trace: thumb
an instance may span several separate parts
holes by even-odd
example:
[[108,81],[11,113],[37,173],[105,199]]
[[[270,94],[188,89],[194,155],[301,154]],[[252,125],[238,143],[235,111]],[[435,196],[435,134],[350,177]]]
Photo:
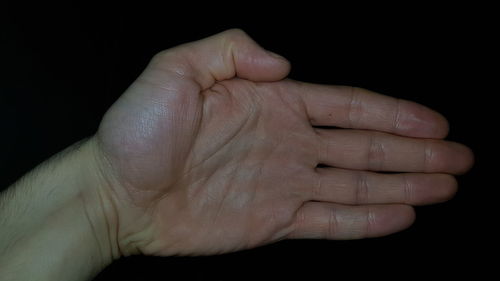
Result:
[[158,53],[151,62],[148,68],[157,68],[196,80],[202,91],[212,86],[215,82],[232,78],[237,77],[254,81],[276,81],[285,78],[288,74],[290,70],[290,64],[285,58],[263,49],[245,33],[241,30],[237,29],[232,29],[204,39],[186,44]]

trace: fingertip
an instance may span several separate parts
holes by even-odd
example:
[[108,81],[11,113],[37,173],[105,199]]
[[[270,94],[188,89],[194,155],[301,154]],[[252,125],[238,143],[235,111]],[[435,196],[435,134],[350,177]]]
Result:
[[449,121],[441,114],[437,112],[430,109],[429,109],[432,113],[434,116],[434,120],[429,123],[434,125],[433,126],[431,125],[429,130],[430,132],[430,136],[432,139],[432,137],[436,139],[443,139],[447,137],[449,133],[450,128]]
[[447,201],[454,197],[458,189],[458,184],[456,179],[454,176],[447,174],[418,174],[419,182],[419,191],[415,202],[406,202],[416,205],[427,205],[431,204],[440,203]]
[[291,67],[290,62],[282,56],[265,49],[250,37],[246,32],[241,29],[231,29],[221,33],[223,38],[228,42],[232,42],[232,54],[236,69],[236,74],[238,77],[254,81],[266,81],[268,82],[281,80],[289,74]]
[[458,175],[462,175],[466,173],[470,170],[471,170],[475,163],[475,157],[474,153],[472,149],[464,145],[459,143],[454,143],[457,147],[458,152],[460,156],[457,164],[458,166],[456,169],[456,174]]
[[268,60],[271,65],[270,67],[273,71],[274,77],[269,77],[270,81],[280,80],[286,77],[290,72],[291,68],[291,64],[289,60],[282,56],[278,54],[268,50],[265,51],[270,59]]
[[392,218],[392,222],[393,232],[398,232],[406,229],[410,227],[414,223],[416,219],[416,215],[415,211],[413,207],[408,205],[396,205],[395,208],[398,211],[396,212],[400,215],[394,216]]
[[416,219],[416,214],[415,210],[412,206],[406,205],[403,206],[403,207],[406,213],[406,217],[404,220],[403,219],[399,225],[400,229],[397,231],[401,231],[407,229],[413,225]]
[[438,192],[436,192],[436,198],[435,202],[438,203],[447,201],[453,198],[457,192],[458,190],[458,182],[454,176],[449,175],[445,174],[441,174],[440,177],[441,183],[438,189]]
[[266,50],[255,44],[254,48],[248,52],[241,52],[242,57],[238,60],[237,69],[237,75],[238,77],[254,81],[263,82],[269,82],[281,80],[289,74],[291,67],[290,62],[285,58],[273,52]]
[[371,237],[378,237],[387,235],[395,233],[406,229],[410,227],[414,222],[416,218],[414,208],[408,205],[386,205],[384,206],[379,206],[379,210],[373,212],[372,222],[373,228],[370,234]]
[[401,111],[405,113],[405,115],[401,117],[400,127],[404,132],[404,134],[413,137],[439,139],[443,139],[449,134],[449,121],[441,114],[423,105],[410,101],[401,101]]
[[283,62],[288,63],[288,60],[282,56],[278,54],[268,50],[266,50],[267,54],[272,58],[278,61],[279,62]]
[[453,175],[462,175],[469,171],[473,166],[475,161],[473,151],[468,147],[460,143],[449,141],[433,140],[428,140],[427,150],[426,155],[428,155],[427,164],[425,170],[428,173],[445,173]]

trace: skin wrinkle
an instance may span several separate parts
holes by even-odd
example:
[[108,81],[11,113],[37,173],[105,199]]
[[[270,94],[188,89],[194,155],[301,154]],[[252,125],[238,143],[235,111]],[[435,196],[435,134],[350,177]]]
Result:
[[[233,78],[233,77],[238,76],[236,64],[235,53],[235,45],[238,39],[233,33],[230,37],[224,37],[221,41],[221,49],[224,51],[216,52],[219,58],[222,63],[224,71],[223,73],[219,73],[221,67],[217,65],[217,70],[212,69],[209,64],[206,70],[209,72],[210,80],[208,83],[198,82],[201,86],[201,90],[204,91],[212,87],[217,82]],[[195,69],[192,62],[190,57],[189,63],[192,68]],[[231,61],[228,63],[226,58],[230,58]],[[204,75],[198,75],[198,77],[202,77]],[[192,56],[196,57],[197,53]]]
[[[169,87],[166,85],[151,81],[153,79],[149,80],[141,76],[139,76],[136,81],[139,84],[144,84],[152,87],[153,88],[159,89],[165,91],[166,93],[170,93],[174,92],[175,93],[177,92],[176,87],[172,86],[173,87]],[[184,79],[184,77],[179,77],[179,79]],[[166,72],[168,70],[162,70]]]
[[357,183],[355,188],[354,189],[354,199],[355,205],[359,205],[369,201],[369,189],[367,177],[367,174],[362,172],[358,172],[356,173],[357,177]]
[[395,133],[399,133],[402,130],[400,122],[401,122],[401,99],[397,98],[396,99],[396,111],[393,123],[393,128]]
[[[305,115],[308,119],[310,124],[312,125],[316,123],[316,122],[309,112],[309,109],[304,98],[304,94],[298,95],[298,97],[300,101],[301,107]],[[303,84],[298,81],[292,80],[288,78],[287,77],[286,82],[294,85],[298,88],[298,92],[305,92],[299,89],[304,88],[303,87]],[[289,86],[285,86],[287,87],[280,87],[279,89],[279,93],[286,92],[285,88],[289,88]]]
[[120,244],[121,249],[125,249],[127,250],[122,252],[122,255],[127,256],[131,255],[132,253],[139,254],[144,254],[141,249],[148,246],[149,245],[154,243],[155,242],[151,239],[144,239],[144,235],[141,231],[140,233],[130,233],[121,237]]
[[[303,99],[300,96],[295,98],[293,101],[295,103],[290,103],[289,99],[284,97],[285,94],[288,97],[292,96],[287,93],[285,93],[281,90],[278,90],[277,96],[281,102],[297,116],[302,117],[304,114],[304,109],[305,107]],[[297,102],[298,100],[301,107],[302,111],[297,110],[296,106]]]
[[402,173],[403,186],[404,186],[403,190],[404,196],[404,202],[407,203],[412,203],[413,197],[413,187],[411,183],[408,178],[407,174],[406,173]]
[[[247,130],[248,122],[252,119],[257,119],[252,117],[257,114],[253,108],[255,107],[252,107],[252,112],[247,114],[245,120],[242,125],[238,128],[238,130],[234,132],[230,138],[228,138],[227,142],[220,145],[219,144],[219,148],[213,148],[214,152],[207,158],[200,163],[194,164],[190,169],[194,168],[200,165],[204,162],[208,160],[215,154],[220,150],[220,147],[223,147],[230,143],[240,132]],[[227,93],[231,93],[231,92],[224,83],[217,82],[216,85],[222,87],[226,92]],[[210,90],[214,91],[215,92],[219,92],[214,85]],[[203,123],[202,119],[199,124]],[[233,100],[231,97],[231,102],[233,102]],[[207,98],[205,95],[203,97]],[[204,91],[204,93],[206,92],[208,91]],[[224,94],[226,93],[222,93],[220,94]],[[205,110],[202,111],[205,112]],[[199,131],[198,134],[200,133]]]
[[[106,256],[103,252],[104,245],[101,245],[100,241],[98,237],[98,232],[97,232],[93,222],[90,218],[89,211],[87,207],[87,205],[83,196],[79,195],[79,196],[83,203],[83,210],[84,216],[89,225],[91,229],[91,233],[95,243],[96,243],[99,253],[98,257],[101,259]],[[99,264],[104,264],[104,261],[100,261]],[[114,257],[111,249],[111,257]],[[109,235],[110,234],[106,235],[109,240]]]
[[[220,76],[217,72],[217,71],[212,69],[211,65],[207,65],[207,69],[209,73],[209,78],[210,82],[206,83],[207,84],[203,86],[203,90],[205,90],[211,88],[217,81],[221,81],[224,80],[223,75],[224,77],[224,73],[223,72],[222,77],[217,77]],[[217,54],[224,65],[224,55],[223,55],[220,53]],[[233,70],[233,74],[229,75],[230,77],[234,76],[234,72]],[[201,82],[201,84],[205,84],[205,83]],[[218,66],[215,67],[218,68]]]
[[[179,180],[179,182],[183,182],[182,185],[186,186],[188,191],[187,194],[189,200],[196,198],[200,198],[198,197],[205,198],[201,195],[210,190],[205,190],[204,187],[207,182],[216,175],[217,171],[216,169],[208,169],[210,170],[208,174],[203,177],[199,177],[201,178],[192,182],[191,177],[188,177],[188,175],[192,174],[192,171],[200,169],[203,171],[203,170],[201,165],[190,169],[190,171],[181,179],[186,179],[184,183],[184,180]],[[205,184],[197,184],[197,183],[203,181],[204,183]],[[205,199],[214,199],[209,196]],[[211,166],[211,164],[207,164],[207,166]],[[209,201],[207,200],[203,200],[203,202]],[[197,187],[199,188],[194,188]]]
[[430,165],[433,155],[433,151],[429,140],[424,140],[424,152],[423,167],[423,171],[425,172],[429,172],[430,170]]
[[[290,228],[290,233],[288,234],[288,238],[293,238],[291,239],[298,237],[297,232],[305,228],[306,215],[304,210],[306,209],[305,204],[306,206],[307,202],[302,202],[301,207],[296,209],[293,216],[294,219],[292,224]],[[287,236],[283,237],[286,238],[286,237]]]
[[[361,112],[361,107],[360,109],[361,103],[360,105],[361,101],[359,98],[359,90],[355,87],[350,87],[350,100],[348,108],[348,127],[351,128],[355,128],[361,117],[359,113]],[[353,119],[357,116],[356,120]]]
[[[160,53],[153,58],[150,64],[152,65],[151,68],[146,70],[152,72],[160,72],[160,77],[170,77],[170,82],[174,77],[173,81],[177,82],[180,81],[184,81],[190,83],[194,82],[197,86],[197,92],[201,91],[203,87],[195,77],[195,75],[190,74],[194,71],[188,71],[184,69],[187,68],[194,70],[189,60],[184,60],[188,65],[180,63],[174,63],[177,59],[170,59],[170,53],[166,52],[164,54]],[[168,93],[172,90],[177,91],[178,86],[170,88],[157,82],[152,81],[159,77],[153,77],[148,81],[148,75],[141,74],[136,81],[142,82],[161,87],[161,89],[165,89]],[[169,67],[162,67],[162,65],[169,65]]]
[[366,160],[368,170],[369,169],[375,171],[381,166],[380,163],[380,159],[378,154],[379,152],[379,145],[376,140],[376,135],[374,134],[369,134],[368,137],[368,146]]
[[337,209],[334,207],[330,209],[329,213],[327,229],[326,237],[335,237],[337,230],[338,221],[337,214]]
[[[223,195],[219,209],[217,210],[216,219],[219,217],[220,212],[224,206],[224,204],[227,200],[228,194],[229,196],[230,192],[235,193],[240,193],[240,192],[237,188],[238,186],[234,187],[236,188],[231,189],[229,188],[225,189],[225,194]],[[238,167],[234,168],[232,168],[232,171],[228,173],[230,177],[223,177],[228,179],[225,181],[230,188],[230,183],[234,180],[237,175],[237,171],[240,170],[245,169],[240,165],[242,164],[238,164]],[[234,208],[236,202],[233,197],[233,201],[230,201],[230,206],[231,204]],[[245,204],[238,203],[238,205],[243,205]],[[242,206],[238,206],[239,209]],[[235,181],[238,182],[238,179]],[[246,157],[242,157],[243,159]]]
[[[106,227],[108,243],[109,245],[113,245],[114,243],[113,239],[112,238],[111,233],[113,233],[111,225],[109,221],[111,221],[109,219],[105,219],[105,223]],[[97,191],[97,196],[101,207],[102,205],[104,209],[105,204],[104,199],[103,201],[102,195],[98,192]],[[118,254],[113,252],[113,247],[110,247],[109,252],[110,250],[110,256],[115,258],[120,255]],[[102,212],[104,217],[106,217],[106,213],[105,211],[101,209]],[[112,205],[113,211],[116,211],[115,207],[113,206]],[[87,211],[86,208],[85,206],[85,210]]]
[[[229,192],[231,192],[227,187],[223,193],[225,193],[220,201],[219,206],[216,212],[214,219],[214,224],[217,224],[217,220],[219,219],[221,212],[225,204],[225,202],[229,194]],[[229,174],[231,174],[227,181],[229,183],[233,180],[235,175],[234,171]]]
[[[318,161],[316,162],[320,162],[319,159],[326,158],[321,156],[322,155],[328,156],[330,152],[330,143],[322,138],[322,130],[320,129],[315,128],[313,129],[318,137],[317,136],[318,142]],[[321,154],[322,149],[324,152]],[[324,163],[320,163],[318,164],[322,164]]]
[[366,210],[367,214],[365,217],[366,217],[366,229],[364,235],[364,237],[369,237],[373,230],[374,226],[375,224],[376,226],[376,215],[372,208],[373,207],[367,206]]
[[231,77],[235,77],[233,76],[239,77],[238,70],[236,66],[236,63],[234,47],[234,41],[231,41],[231,43],[228,48],[229,56],[227,56],[231,58],[231,60],[229,64],[225,64],[227,67],[228,65],[232,68],[231,71],[232,74]]
[[322,163],[320,163],[321,156],[321,152],[322,148],[324,145],[321,139],[314,128],[313,129],[315,138],[316,138],[314,147],[316,148],[316,159],[312,159],[314,167],[315,172],[316,170],[318,165]]
[[[111,214],[112,218],[109,218],[109,212],[105,212],[108,214],[106,221],[108,225],[109,230],[109,234],[113,233],[115,237],[120,237],[119,231],[120,227],[120,219],[116,199],[118,197],[117,192],[113,185],[110,181],[117,181],[116,176],[116,171],[114,167],[110,161],[108,154],[102,150],[101,142],[100,138],[96,138],[96,149],[101,157],[100,158],[95,155],[96,163],[98,163],[98,171],[103,182],[103,184],[109,188],[105,189],[107,193],[114,194],[114,196],[108,195],[107,198],[110,198],[109,203],[111,207]],[[118,256],[123,255],[123,251],[117,238],[112,245],[115,243]],[[103,164],[107,167],[109,172],[108,177],[104,176],[104,169]],[[110,225],[110,221],[115,221],[114,230],[112,230]],[[100,199],[103,203],[103,198],[100,193]],[[108,239],[112,240],[109,236]],[[131,202],[132,204],[135,202]]]
[[198,93],[202,92],[210,88],[214,83],[214,77],[212,73],[212,70],[207,66],[206,72],[207,71],[208,71],[210,75],[208,77],[210,81],[208,82],[206,87],[203,80],[204,76],[202,71],[199,71],[192,62],[190,56],[191,54],[188,53],[187,57],[184,57],[184,60],[188,66],[186,67],[192,71],[186,71],[186,73],[194,73],[188,77],[190,80],[195,82],[198,86]]
[[[212,178],[216,171],[212,170],[208,175],[204,176],[200,176],[196,179],[193,182],[191,179],[190,174],[194,173],[194,170],[192,170],[185,174],[179,182],[180,184],[182,181],[182,185],[189,186],[186,192],[186,196],[185,200],[188,201],[193,200],[198,197],[206,191],[202,188],[202,187],[206,185],[208,181]],[[203,202],[207,201],[208,200],[204,200]],[[195,187],[199,187],[200,188],[195,188]]]
[[[240,131],[244,131],[243,130],[246,126],[246,125],[251,118],[252,114],[248,114],[247,117],[247,119],[245,119],[244,123],[240,128],[240,130],[236,132],[232,138],[228,140],[228,142],[229,144],[232,140],[238,136]],[[196,167],[201,165],[205,162],[209,161],[210,158],[220,152],[219,149],[216,149],[214,153],[209,157],[205,159],[202,163],[198,164],[190,168],[192,169],[196,168]],[[223,87],[227,93],[231,92],[229,90],[224,83],[215,83],[218,85],[222,87]],[[245,155],[248,155],[249,152],[250,151],[246,150]],[[212,87],[213,92],[218,90],[213,88],[215,87]],[[223,206],[221,205],[219,209],[219,213]],[[231,178],[234,178],[234,174],[233,172]],[[220,147],[224,147],[227,145],[223,145]],[[244,156],[241,158],[245,158]],[[210,177],[211,176],[207,177],[210,178]]]
[[[321,157],[321,152],[322,142],[317,129],[314,128],[313,125],[315,121],[310,116],[308,112],[308,108],[305,101],[304,100],[304,95],[298,95],[298,99],[299,103],[303,113],[304,112],[309,121],[309,124],[311,124],[311,129],[314,134],[315,139],[316,137],[314,148],[316,148],[316,159],[312,159],[312,165],[315,172],[316,168],[320,161]],[[287,82],[289,83],[293,83],[298,86],[299,86],[303,85],[301,83],[293,80],[288,79]],[[283,94],[284,90],[281,86],[279,89],[279,94]],[[300,110],[299,113],[297,114],[300,114]]]
[[275,206],[274,205],[270,208],[269,212],[269,216],[268,216],[270,223],[270,225],[280,225],[280,220],[278,218],[277,210]]
[[227,139],[216,148],[213,149],[213,152],[206,157],[198,163],[194,164],[190,169],[193,169],[199,166],[208,161],[218,153],[221,149],[221,148],[225,147],[235,140],[238,135],[243,131],[246,129],[247,123],[248,123],[250,119],[252,119],[250,115],[247,115],[241,126],[234,132],[229,136],[228,135]]
[[[199,110],[199,119],[195,127],[194,131],[196,134],[192,139],[190,142],[190,148],[189,150],[187,159],[190,159],[193,153],[193,148],[195,144],[195,140],[199,138],[201,130],[202,121],[203,121],[206,114],[206,104],[207,106],[205,92],[199,92],[199,97],[201,105],[201,110]],[[188,171],[184,171],[182,176],[179,178],[183,178],[188,172],[189,174],[189,168],[186,170]],[[190,167],[190,163],[186,161],[186,167],[189,167]]]
[[311,199],[316,200],[321,197],[323,187],[321,186],[323,185],[322,180],[323,175],[319,174],[321,173],[317,171],[317,168],[315,168],[316,172],[315,170],[316,179],[317,177],[316,183],[312,189],[311,187]]

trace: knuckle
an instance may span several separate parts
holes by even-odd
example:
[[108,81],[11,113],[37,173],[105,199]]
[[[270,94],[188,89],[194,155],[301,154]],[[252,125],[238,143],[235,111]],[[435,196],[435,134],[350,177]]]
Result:
[[[153,68],[164,69],[168,67],[175,67],[179,68],[179,64],[180,64],[178,60],[179,58],[178,54],[173,50],[177,49],[167,49],[159,52],[154,55],[151,59],[148,66]],[[175,59],[176,57],[177,55],[177,60]]]
[[384,165],[386,157],[386,149],[379,139],[380,137],[375,133],[370,133],[368,140],[367,159],[368,169],[373,170],[381,170]]
[[151,60],[153,62],[161,62],[165,60],[168,56],[169,52],[168,48],[167,50],[164,50],[160,51],[153,56]]
[[367,173],[362,172],[358,172],[357,174],[356,172],[356,187],[354,193],[354,204],[358,205],[361,204],[365,203],[369,201],[369,185],[367,177]]
[[229,43],[232,43],[237,42],[241,40],[246,40],[250,38],[247,34],[246,32],[241,29],[237,28],[232,28],[234,29],[230,29],[221,33],[221,37],[223,38],[223,41],[225,41]]
[[433,146],[434,146],[432,142],[428,140],[425,140],[424,146],[423,148],[424,152],[423,161],[423,170],[424,172],[428,172],[432,171],[432,165],[435,160],[435,154],[434,152],[435,150]]
[[359,122],[361,118],[362,109],[361,106],[361,101],[360,96],[363,89],[354,86],[350,86],[350,95],[348,107],[348,116],[347,114],[348,122],[348,126],[351,128],[355,128]]
[[246,32],[239,28],[233,28],[231,29],[230,29],[225,32],[227,35],[238,36],[247,36],[246,33]]
[[374,227],[376,223],[376,214],[374,210],[370,207],[367,207],[366,210],[366,222],[365,231],[363,237],[370,237],[373,232]]
[[401,99],[396,99],[396,103],[394,117],[392,124],[393,130],[395,132],[399,132],[401,129],[401,116],[402,112],[401,107]]
[[326,231],[326,237],[333,238],[337,235],[336,234],[338,226],[337,210],[334,208],[329,209],[328,223]]
[[412,183],[406,174],[402,174],[403,184],[403,201],[406,203],[411,203],[413,202],[414,194],[414,187]]

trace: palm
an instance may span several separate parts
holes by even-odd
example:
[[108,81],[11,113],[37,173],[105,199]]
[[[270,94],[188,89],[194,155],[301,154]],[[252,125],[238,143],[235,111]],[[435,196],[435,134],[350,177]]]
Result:
[[[183,174],[175,188],[174,195],[159,203],[160,213],[171,213],[171,205],[177,205],[177,213],[181,215],[171,219],[174,225],[166,225],[162,231],[169,232],[172,228],[179,240],[183,237],[190,237],[192,249],[182,247],[189,252],[199,250],[203,253],[224,252],[246,248],[281,239],[290,232],[295,216],[295,212],[301,205],[315,165],[315,152],[305,148],[311,147],[315,140],[313,131],[300,104],[296,102],[297,98],[279,91],[279,84],[258,84],[243,80],[231,80],[215,85],[204,93],[203,114],[186,162]],[[176,229],[189,230],[188,234]]]
[[[204,254],[235,250],[249,247],[279,239],[288,233],[296,211],[303,201],[304,186],[309,184],[306,179],[314,171],[315,152],[303,148],[313,146],[315,135],[298,98],[280,91],[280,84],[292,82],[266,83],[254,83],[246,80],[234,79],[220,83],[201,93],[191,93],[190,97],[168,105],[172,108],[181,108],[189,115],[197,118],[187,118],[150,138],[131,133],[142,130],[128,124],[145,124],[144,117],[154,115],[148,110],[160,110],[152,106],[136,114],[136,120],[129,119],[126,129],[120,126],[124,118],[105,119],[104,126],[111,122],[102,139],[106,141],[114,162],[123,163],[118,168],[124,179],[128,192],[135,204],[154,209],[153,225],[162,227],[155,229],[158,241],[163,237],[178,240],[188,237],[196,243],[186,241],[182,249],[190,253],[196,251]],[[168,96],[162,89],[140,80],[137,90],[149,90],[160,96]],[[150,117],[148,127],[157,128],[169,123],[161,114],[153,123]],[[135,110],[127,105],[116,110],[126,112],[129,117]],[[171,249],[171,245],[154,249],[141,249],[146,252],[161,252],[163,247]],[[172,132],[183,135],[172,139]],[[192,128],[194,123],[194,129],[187,131],[183,128]],[[175,213],[171,218],[164,215]],[[169,107],[159,111],[168,111]],[[188,250],[187,245],[194,247]]]
[[[337,89],[337,96],[331,95],[332,89],[285,80],[278,81],[285,73],[281,69],[272,82],[260,82],[228,77],[215,83],[184,74],[184,70],[165,70],[165,60],[159,60],[150,66],[105,116],[97,136],[103,153],[113,171],[112,188],[120,219],[119,239],[122,247],[150,254],[213,254],[247,248],[290,237],[342,239],[384,235],[401,229],[411,223],[412,215],[410,209],[401,205],[372,206],[348,206],[340,204],[356,205],[389,203],[421,204],[441,200],[452,194],[453,184],[449,176],[425,176],[421,174],[380,176],[373,173],[351,171],[362,170],[415,172],[455,172],[463,167],[451,164],[450,157],[420,162],[422,152],[437,144],[399,137],[358,131],[315,129],[312,125],[322,125],[382,130],[419,137],[431,137],[442,135],[442,130],[405,121],[405,115],[437,120],[436,114],[411,104],[405,104],[408,113],[398,108],[396,125],[389,126],[386,117],[377,116],[378,111],[395,111],[396,100],[362,92],[357,103],[352,93]],[[430,187],[445,183],[448,187],[439,192],[416,188],[425,179]],[[248,65],[242,75],[260,77]],[[320,163],[345,169],[316,168]],[[414,147],[421,147],[400,157],[401,152]],[[371,104],[366,113],[362,107],[363,102]],[[387,219],[397,212],[399,219]],[[367,148],[367,139],[376,144]],[[192,54],[184,50],[183,56],[188,57]],[[377,190],[378,185],[390,186]],[[413,188],[409,197],[408,186]]]

